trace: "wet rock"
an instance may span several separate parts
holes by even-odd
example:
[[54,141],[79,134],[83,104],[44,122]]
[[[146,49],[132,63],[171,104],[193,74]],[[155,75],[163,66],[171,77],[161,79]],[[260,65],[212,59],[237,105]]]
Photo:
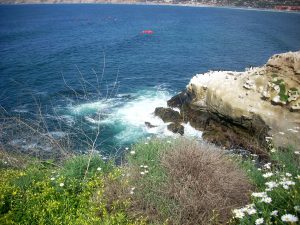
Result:
[[154,114],[159,117],[165,122],[173,122],[178,123],[182,121],[180,113],[170,108],[158,107],[155,110]]
[[145,122],[145,125],[149,128],[153,128],[158,126],[154,125],[153,125],[149,122]]
[[169,100],[168,99],[167,104],[169,107],[176,108],[181,108],[184,104],[188,104],[192,98],[192,94],[186,91],[183,91],[178,94],[174,96]]
[[172,131],[174,133],[178,133],[182,135],[184,134],[184,126],[178,123],[172,123],[167,126],[168,130]]

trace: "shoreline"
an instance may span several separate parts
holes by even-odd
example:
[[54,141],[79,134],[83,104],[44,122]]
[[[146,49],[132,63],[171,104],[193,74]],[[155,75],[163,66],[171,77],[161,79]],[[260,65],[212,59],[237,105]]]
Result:
[[200,3],[194,4],[180,3],[176,4],[170,3],[149,2],[145,3],[141,2],[83,2],[85,3],[77,2],[58,2],[60,3],[52,2],[43,2],[33,3],[29,2],[27,3],[0,3],[0,7],[2,5],[56,5],[133,5],[154,6],[165,6],[180,7],[184,7],[205,8],[211,8],[232,9],[239,10],[258,11],[271,12],[292,13],[300,13],[300,11],[292,10],[280,10],[273,8],[261,8],[245,7],[233,6],[227,5],[229,6],[216,5],[198,4]]

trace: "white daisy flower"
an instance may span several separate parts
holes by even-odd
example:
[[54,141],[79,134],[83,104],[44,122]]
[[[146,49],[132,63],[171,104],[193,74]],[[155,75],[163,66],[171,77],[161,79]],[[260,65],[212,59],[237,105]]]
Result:
[[294,206],[294,208],[296,212],[300,212],[300,206],[299,205],[295,205],[297,206]]
[[136,153],[136,152],[132,150],[131,152],[130,150],[130,154],[133,155]]
[[59,186],[62,187],[64,186],[64,183],[60,183]]
[[97,171],[101,171],[103,169],[99,167],[98,166]]
[[51,179],[49,180],[54,181],[55,179],[55,177],[51,177]]
[[289,186],[287,185],[283,185],[283,188],[286,190],[290,189],[289,188]]
[[235,218],[237,218],[242,219],[245,215],[246,214],[242,211],[244,210],[238,209],[234,209],[233,212]]
[[260,219],[256,219],[255,224],[255,225],[259,225],[264,223],[264,219],[262,218],[258,218]]
[[266,169],[271,169],[271,163],[266,163],[263,167]]
[[269,197],[263,197],[261,201],[261,202],[268,203],[268,204],[272,202],[272,199]]
[[274,189],[272,188],[278,187],[278,183],[277,183],[273,181],[268,181],[270,182],[266,182],[265,185],[270,189]]
[[253,208],[250,208],[246,210],[246,211],[248,215],[252,215],[256,213],[257,211],[257,210]]
[[275,210],[271,212],[271,216],[277,216],[278,214],[278,210]]
[[273,174],[272,172],[269,172],[264,174],[263,175],[264,178],[268,178],[274,175]]
[[261,198],[268,197],[266,192],[253,192],[251,195],[251,196]]
[[298,221],[298,217],[294,215],[290,214],[286,214],[282,216],[281,219],[283,222],[297,222]]
[[284,180],[286,181],[281,181],[280,184],[283,185],[291,186],[295,185],[295,182],[288,180]]

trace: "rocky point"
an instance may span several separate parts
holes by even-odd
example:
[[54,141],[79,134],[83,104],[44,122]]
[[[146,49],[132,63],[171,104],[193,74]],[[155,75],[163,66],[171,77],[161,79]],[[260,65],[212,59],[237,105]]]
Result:
[[[212,71],[202,74],[197,74],[192,78],[184,91],[170,99],[168,103],[169,108],[156,108],[155,114],[163,119],[164,122],[174,122],[170,130],[183,134],[182,128],[178,129],[180,124],[189,122],[196,129],[203,131],[203,139],[221,146],[228,148],[243,148],[259,154],[264,155],[270,141],[277,146],[286,146],[291,144],[299,148],[300,142],[300,51],[284,53],[272,56],[263,67],[249,68],[243,72],[227,71]],[[170,108],[178,108],[180,112],[175,111]]]

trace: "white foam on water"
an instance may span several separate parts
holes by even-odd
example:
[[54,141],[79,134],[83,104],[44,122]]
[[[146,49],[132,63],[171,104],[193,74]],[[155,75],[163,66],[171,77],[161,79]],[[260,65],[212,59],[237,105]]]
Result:
[[[134,99],[129,101],[121,107],[117,109],[115,113],[115,117],[118,123],[122,124],[124,128],[116,137],[120,142],[125,142],[145,136],[147,134],[155,134],[157,135],[163,133],[166,126],[163,121],[154,115],[154,111],[156,107],[167,107],[167,101],[171,96],[167,91],[163,90],[157,90],[155,91],[147,91],[141,92],[137,94],[138,97]],[[148,122],[154,126],[156,126],[152,128],[148,128],[145,124],[145,122]]]
[[84,115],[86,114],[100,112],[106,109],[110,106],[112,105],[112,104],[111,100],[107,100],[103,99],[105,100],[100,100],[98,101],[85,103],[74,106],[71,107],[71,112],[76,115]]
[[184,135],[188,137],[190,137],[201,138],[202,136],[202,134],[203,132],[197,130],[190,125],[190,123],[185,124],[183,125],[184,127]]
[[[168,130],[167,127],[168,123],[164,123],[160,118],[155,116],[154,111],[156,107],[167,107],[167,102],[172,96],[168,91],[160,88],[155,89],[146,90],[124,95],[118,95],[117,98],[96,101],[94,102],[85,103],[69,107],[69,112],[73,115],[81,115],[90,125],[92,129],[97,126],[103,124],[107,125],[116,132],[113,138],[119,143],[133,142],[139,139],[150,135],[158,137],[169,137],[171,136],[176,137],[180,134],[175,134]],[[185,136],[194,137],[201,137],[202,133],[192,128],[190,124],[183,124],[185,128]],[[145,122],[148,122],[155,127],[150,128],[145,125]],[[121,98],[124,96],[130,96],[130,98]],[[104,117],[97,115],[105,115]],[[179,111],[179,109],[175,109],[174,110]]]

